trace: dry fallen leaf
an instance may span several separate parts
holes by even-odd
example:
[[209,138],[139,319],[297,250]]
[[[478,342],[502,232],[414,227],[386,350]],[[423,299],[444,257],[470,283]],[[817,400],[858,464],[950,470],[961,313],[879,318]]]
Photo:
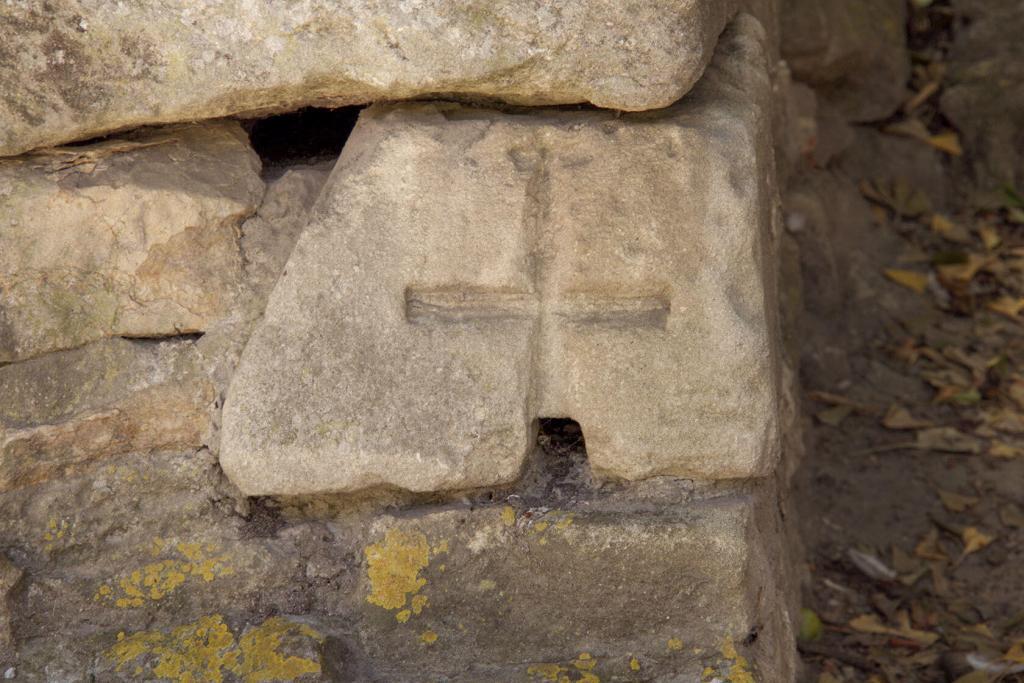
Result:
[[937,529],[932,527],[929,531],[915,547],[914,552],[915,556],[928,560],[944,561],[949,559],[948,555],[942,550],[938,543],[939,533]]
[[963,631],[970,634],[979,635],[983,638],[990,641],[995,641],[996,637],[988,624],[982,622],[964,627]]
[[962,225],[954,222],[948,218],[940,214],[933,214],[930,221],[930,226],[933,231],[950,241],[962,244],[970,244],[972,240],[970,235]]
[[940,490],[937,493],[943,505],[952,512],[963,512],[977,504],[980,498],[962,495],[957,493]]
[[990,263],[990,259],[976,254],[971,253],[966,255],[963,261],[958,263],[948,263],[940,265],[936,268],[943,283],[953,285],[958,284],[966,284],[972,281],[977,274]]
[[939,636],[933,633],[912,628],[907,623],[898,628],[885,626],[876,615],[861,615],[851,620],[848,625],[855,630],[864,633],[894,636],[907,639],[926,647],[930,646],[938,640]]
[[1024,448],[1013,446],[1002,441],[995,440],[991,443],[989,449],[988,454],[994,457],[1006,459],[1013,459],[1019,457],[1024,456]]
[[848,405],[834,405],[815,414],[816,419],[823,424],[838,428],[842,423],[854,410]]
[[[909,113],[916,109],[934,95],[940,88],[940,83],[936,81],[932,81],[927,83],[916,93],[905,102],[902,107],[905,113]],[[927,6],[921,3],[930,4],[930,0],[915,0],[915,5],[922,6]]]
[[952,427],[937,427],[919,431],[916,436],[915,447],[919,449],[953,453],[981,454],[983,447],[983,442]]
[[1024,411],[1024,381],[1022,381],[1018,378],[1009,384],[1006,390],[1008,396],[1020,408]]
[[998,299],[991,301],[986,304],[986,308],[992,311],[1013,319],[1017,318],[1021,311],[1024,310],[1024,298],[1017,298],[1009,296],[1003,296]]
[[914,418],[907,409],[897,404],[892,404],[882,419],[882,425],[888,429],[895,430],[913,430],[926,428],[934,426],[931,422],[922,419]]
[[953,156],[961,156],[963,152],[959,137],[955,131],[944,131],[942,133],[930,136],[925,141],[934,148]]
[[1019,640],[1012,645],[1002,658],[1007,661],[1015,663],[1024,664],[1024,640]]
[[894,282],[914,291],[919,294],[923,294],[927,291],[928,283],[928,275],[914,271],[895,269],[888,269],[883,272],[887,278]]
[[930,211],[930,201],[926,195],[910,186],[905,180],[899,179],[888,181],[861,181],[860,190],[866,198],[891,210],[899,215],[913,218]]
[[975,527],[966,527],[961,535],[964,546],[962,557],[979,551],[990,545],[995,539],[995,537],[982,532]]
[[930,132],[922,121],[917,118],[909,118],[885,126],[882,131],[889,134],[913,138],[921,141],[925,141],[931,136]]
[[1002,238],[999,232],[992,226],[988,224],[983,224],[978,229],[979,236],[987,250],[992,250],[998,247],[1002,242]]
[[1013,410],[1007,409],[992,411],[984,411],[982,414],[982,419],[986,427],[1010,434],[1024,434],[1024,415]]

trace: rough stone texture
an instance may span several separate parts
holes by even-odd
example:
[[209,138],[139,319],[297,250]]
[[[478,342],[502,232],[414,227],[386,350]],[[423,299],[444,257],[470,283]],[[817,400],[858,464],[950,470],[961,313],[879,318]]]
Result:
[[262,305],[279,277],[301,232],[308,222],[309,213],[333,166],[333,162],[306,166],[300,165],[287,169],[280,177],[267,184],[267,189],[257,213],[242,225],[241,247],[247,275],[256,292],[256,298]]
[[504,114],[437,104],[374,107],[363,114],[270,301],[266,318],[248,345],[226,405],[221,461],[228,476],[248,494],[295,494],[394,486],[418,492],[508,483],[518,475],[533,441],[537,417],[573,417],[583,426],[591,464],[600,476],[633,479],[664,474],[710,479],[768,474],[778,455],[778,368],[771,225],[773,205],[769,86],[759,24],[743,16],[723,38],[717,58],[691,96],[665,112],[618,117],[602,112]]
[[[0,494],[0,545],[26,574],[9,598],[15,638],[13,661],[19,680],[102,681],[209,679],[218,671],[226,682],[267,680],[242,675],[238,658],[270,667],[274,654],[301,659],[307,680],[397,683],[545,680],[538,675],[561,666],[571,681],[584,680],[587,670],[602,681],[698,680],[705,666],[727,681],[743,656],[757,681],[791,681],[794,661],[788,594],[779,588],[792,571],[781,563],[776,497],[768,488],[752,494],[744,485],[710,492],[674,479],[580,491],[555,510],[533,504],[551,496],[524,487],[507,503],[454,502],[444,506],[335,511],[323,501],[307,500],[300,507],[229,499],[210,452],[115,456],[76,475]],[[244,648],[245,633],[277,633],[284,627],[288,637]],[[757,639],[747,644],[753,626]]]
[[[17,679],[62,681],[215,680],[219,671],[224,681],[331,680],[312,673],[320,670],[319,644],[322,635],[305,630],[310,618],[293,615],[313,613],[316,600],[324,601],[329,589],[317,589],[304,576],[304,557],[332,548],[335,572],[343,571],[345,546],[324,542],[331,537],[323,523],[298,523],[275,539],[282,526],[275,518],[239,517],[219,487],[215,460],[204,450],[182,453],[130,454],[95,463],[72,476],[0,494],[0,543],[26,574],[11,600]],[[291,676],[280,674],[281,659],[296,657]]]
[[214,386],[200,370],[193,342],[136,342],[113,339],[0,368],[0,491],[26,486],[74,472],[93,461],[122,453],[198,448],[210,426],[209,410],[214,397]]
[[263,192],[258,159],[237,123],[219,123],[200,126],[183,126],[80,147],[53,150],[45,154],[0,162],[0,362],[20,360],[58,349],[70,348],[108,336],[156,337],[201,331],[229,313],[243,273],[237,233],[240,222],[255,211]]
[[941,109],[960,129],[967,154],[959,162],[965,171],[969,182],[959,184],[962,192],[964,187],[977,188],[971,201],[982,206],[994,207],[1003,206],[1006,200],[1003,187],[1014,187],[1018,193],[1024,193],[1024,44],[1020,39],[1024,26],[1024,15],[1019,2],[1012,0],[970,0],[957,5],[972,22],[957,33],[950,55],[950,69],[946,88],[941,101]]
[[782,53],[797,79],[813,85],[820,96],[841,110],[850,120],[867,121],[884,118],[891,114],[905,98],[910,66],[905,43],[906,3],[890,0],[788,0],[780,5]]
[[0,555],[0,666],[10,664],[11,660],[8,653],[12,652],[14,647],[13,635],[10,627],[11,623],[10,594],[24,573],[6,559],[1,553]]
[[[460,509],[375,521],[368,535],[358,595],[363,599],[358,630],[360,645],[380,678],[393,681],[440,680],[467,682],[486,680],[546,680],[543,674],[557,672],[571,680],[701,680],[707,666],[726,676],[737,659],[727,644],[740,645],[755,630],[762,639],[756,648],[743,650],[755,661],[749,670],[765,681],[791,681],[792,656],[781,617],[786,611],[765,552],[774,528],[758,528],[752,497],[731,496],[662,511],[633,514],[596,505],[585,511],[488,509],[472,512]],[[590,672],[594,679],[578,678],[581,670]]]
[[427,0],[413,4],[396,0],[312,0],[284,5],[267,0],[193,1],[112,4],[101,0],[56,0],[46,5],[20,0],[6,3],[0,15],[0,33],[8,37],[0,51],[0,156],[134,126],[294,108],[315,104],[339,105],[443,94],[491,98],[522,104],[590,103],[629,111],[665,107],[686,93],[703,72],[722,29],[737,8],[737,0],[669,0],[629,5],[613,0],[589,0],[568,4],[531,0]]

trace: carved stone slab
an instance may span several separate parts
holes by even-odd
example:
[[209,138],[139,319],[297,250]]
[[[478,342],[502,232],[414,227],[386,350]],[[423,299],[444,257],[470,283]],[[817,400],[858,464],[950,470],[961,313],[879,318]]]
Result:
[[390,486],[419,491],[480,487],[515,480],[534,439],[537,417],[571,417],[581,422],[592,467],[599,476],[633,479],[665,474],[705,479],[767,474],[777,455],[777,352],[771,224],[774,206],[769,99],[762,33],[757,22],[744,16],[727,32],[707,76],[682,103],[661,112],[617,117],[608,112],[500,112],[443,105],[376,106],[364,112],[273,295],[264,321],[246,350],[226,406],[221,458],[226,473],[248,494],[300,494]]

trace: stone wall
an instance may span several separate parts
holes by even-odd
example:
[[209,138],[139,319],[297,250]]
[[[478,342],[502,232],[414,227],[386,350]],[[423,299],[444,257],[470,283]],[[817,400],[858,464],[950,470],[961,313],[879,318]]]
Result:
[[[539,2],[301,2],[288,9],[260,1],[232,3],[7,3],[0,22],[14,38],[0,50],[0,311],[0,672],[24,681],[723,681],[794,681],[797,574],[785,492],[800,446],[791,344],[786,344],[787,243],[780,232],[779,181],[789,176],[793,134],[787,69],[779,63],[774,3],[665,0],[636,6],[593,0],[560,6]],[[354,105],[353,109],[279,115],[306,105]]]

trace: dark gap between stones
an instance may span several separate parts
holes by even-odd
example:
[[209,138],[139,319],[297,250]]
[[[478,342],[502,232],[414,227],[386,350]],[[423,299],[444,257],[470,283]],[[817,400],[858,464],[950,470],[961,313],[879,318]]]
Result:
[[349,136],[363,107],[353,106],[335,109],[317,108],[305,108],[294,112],[243,123],[249,133],[251,145],[262,160],[265,175],[283,167],[299,164],[313,164],[337,158]]
[[558,418],[540,418],[539,422],[534,465],[546,498],[553,503],[576,497],[584,489],[589,488],[592,484],[584,434],[579,423],[571,418],[560,417]]
[[570,458],[574,456],[586,457],[585,439],[581,427],[578,422],[569,418],[539,418],[538,444],[547,454],[555,458]]
[[148,343],[155,344],[170,341],[187,341],[196,342],[204,336],[205,332],[193,332],[191,333],[186,333],[162,335],[141,335],[137,336],[129,335],[119,335],[119,338],[136,343]]

